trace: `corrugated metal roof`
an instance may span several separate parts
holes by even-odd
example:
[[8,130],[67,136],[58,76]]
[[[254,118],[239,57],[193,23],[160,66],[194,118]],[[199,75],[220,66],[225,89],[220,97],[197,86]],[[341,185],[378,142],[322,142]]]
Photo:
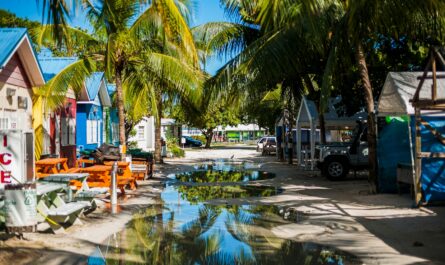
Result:
[[96,97],[98,94],[100,88],[101,82],[104,76],[104,73],[102,72],[96,72],[87,78],[85,82],[88,95],[91,101],[93,101]]
[[27,31],[25,28],[0,28],[0,67],[4,67],[7,62],[8,59],[11,55],[20,41],[25,35]]
[[69,65],[77,61],[79,59],[76,57],[39,57],[38,59],[40,63],[45,81],[48,81],[60,72]]
[[107,84],[107,90],[109,94],[110,95],[114,94],[116,91],[116,85],[114,84]]

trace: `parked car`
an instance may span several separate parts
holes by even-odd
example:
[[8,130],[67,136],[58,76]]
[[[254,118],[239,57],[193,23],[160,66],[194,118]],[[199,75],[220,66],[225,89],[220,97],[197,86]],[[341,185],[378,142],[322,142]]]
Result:
[[257,152],[261,152],[264,154],[269,154],[273,152],[276,152],[276,137],[272,136],[265,136],[267,137],[262,137],[257,143]]
[[276,153],[277,151],[277,145],[276,138],[274,137],[270,138],[268,138],[264,144],[262,152],[262,155],[270,155],[272,153]]
[[185,144],[183,145],[188,146],[196,147],[200,147],[204,144],[202,142],[189,136],[183,136],[184,140],[185,138]]
[[331,180],[339,180],[345,178],[351,168],[357,170],[368,168],[368,151],[367,128],[366,122],[358,122],[353,134],[351,141],[347,143],[336,143],[320,146],[320,159],[317,163],[317,167],[322,170],[322,174]]

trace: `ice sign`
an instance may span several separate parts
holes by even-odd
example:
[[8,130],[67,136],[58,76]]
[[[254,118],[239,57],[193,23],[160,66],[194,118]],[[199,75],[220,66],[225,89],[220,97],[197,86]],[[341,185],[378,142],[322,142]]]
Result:
[[20,130],[0,130],[0,191],[3,192],[5,184],[12,184],[23,183],[33,179],[34,168],[33,165],[34,161],[33,148],[33,134],[24,132]]

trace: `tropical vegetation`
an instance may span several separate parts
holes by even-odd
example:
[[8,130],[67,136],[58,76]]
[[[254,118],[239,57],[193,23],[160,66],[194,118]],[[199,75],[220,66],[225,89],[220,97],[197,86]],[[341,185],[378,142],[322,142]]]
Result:
[[[67,0],[49,0],[42,3],[50,8],[43,9],[50,26],[45,26],[53,41],[68,51],[73,40],[87,39],[81,47],[87,47],[83,60],[84,66],[78,72],[89,72],[93,67],[92,58],[100,58],[109,79],[114,80],[118,88],[117,99],[121,124],[121,142],[125,143],[124,125],[125,115],[124,111],[135,112],[135,116],[149,113],[156,114],[158,124],[163,111],[174,105],[182,108],[177,116],[205,131],[208,139],[216,123],[228,123],[237,119],[254,121],[267,120],[269,125],[273,119],[261,109],[281,111],[265,103],[264,98],[279,85],[281,90],[278,106],[285,107],[295,114],[295,107],[304,94],[316,102],[320,115],[320,126],[323,132],[323,112],[326,108],[329,97],[341,95],[343,102],[342,112],[349,114],[362,110],[368,111],[368,132],[371,192],[376,192],[376,130],[375,103],[388,71],[409,71],[421,69],[424,65],[431,46],[444,45],[445,2],[438,0],[355,0],[219,0],[232,22],[213,22],[190,29],[188,25],[190,15],[188,7],[193,1],[180,0],[126,1],[102,1],[96,6],[87,1],[73,1],[79,4],[83,3],[94,28],[94,39],[86,38],[85,32],[69,29],[65,18],[70,12]],[[214,77],[207,78],[199,68],[213,55],[229,59]],[[160,148],[160,138],[157,132],[156,145]],[[94,46],[94,55],[89,51]],[[250,110],[241,115],[241,110]],[[157,160],[162,160],[157,153]]]

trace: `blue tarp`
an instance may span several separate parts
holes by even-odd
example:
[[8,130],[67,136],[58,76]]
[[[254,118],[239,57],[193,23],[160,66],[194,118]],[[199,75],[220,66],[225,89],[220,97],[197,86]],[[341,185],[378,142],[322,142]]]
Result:
[[[385,193],[397,192],[396,178],[397,174],[397,163],[404,163],[411,164],[409,137],[408,132],[407,123],[400,119],[393,119],[379,132],[378,147],[377,151],[379,171],[379,191]],[[445,201],[445,160],[440,158],[422,158],[422,170],[421,179],[423,199],[426,202]],[[422,145],[421,152],[445,152],[445,146],[441,144],[427,128],[421,125]],[[422,116],[429,124],[443,135],[445,135],[445,117],[431,116]],[[415,116],[410,116],[410,124],[412,133],[413,145],[415,145]],[[416,153],[414,148],[413,153]]]
[[[422,173],[421,178],[423,198],[425,202],[445,201],[445,160],[442,158],[422,158]],[[421,151],[424,152],[445,152],[445,146],[440,143],[428,129],[421,125],[422,144]],[[445,135],[445,116],[440,117],[434,116],[422,116],[422,118],[428,122],[434,128],[443,135]],[[415,122],[413,117],[412,119],[411,126],[415,127]],[[413,139],[415,139],[415,131],[413,128]]]
[[411,158],[409,137],[408,122],[404,121],[401,119],[391,119],[379,133],[377,154],[378,160],[378,186],[379,192],[386,193],[393,193],[397,192],[397,185],[396,181],[397,171],[397,163],[406,163],[411,164]]

